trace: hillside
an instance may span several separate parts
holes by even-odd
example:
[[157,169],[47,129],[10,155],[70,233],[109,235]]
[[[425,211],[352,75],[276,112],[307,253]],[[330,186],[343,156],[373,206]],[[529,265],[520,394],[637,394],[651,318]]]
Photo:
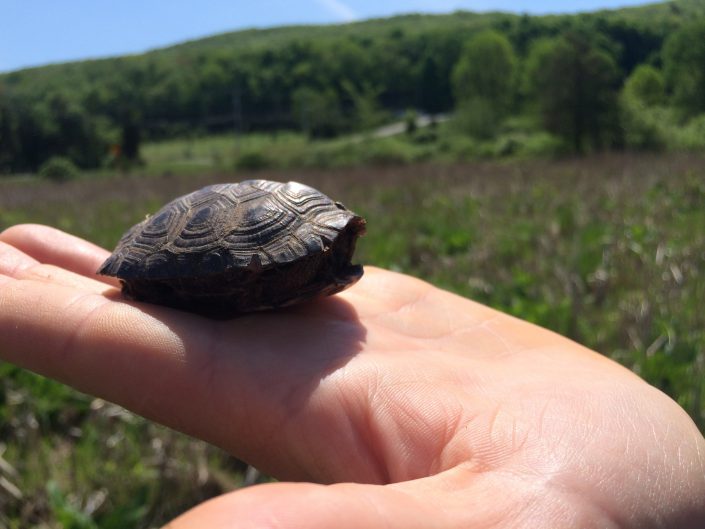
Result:
[[[378,38],[394,31],[400,31],[407,34],[415,34],[443,30],[458,30],[475,31],[511,21],[522,16],[518,14],[493,12],[483,13],[458,11],[440,15],[422,14],[409,14],[342,24],[285,26],[262,29],[248,29],[224,33],[152,50],[142,54],[127,56],[121,59],[131,59],[141,57],[157,57],[161,55],[177,53],[198,53],[225,48],[255,49],[285,45],[296,40],[323,39],[335,40],[342,37],[369,38]],[[599,11],[577,15],[548,15],[533,17],[552,25],[558,26],[575,17],[600,17],[637,23],[660,33],[665,33],[686,21],[705,16],[705,2],[701,0],[673,0],[665,2],[651,3],[641,6]],[[120,57],[82,61],[31,68],[0,74],[0,81],[25,75],[43,77],[61,74],[64,68],[70,69],[72,73],[76,73],[75,67],[90,68],[102,63],[109,64]]]
[[[66,157],[83,169],[105,165],[109,145],[119,145],[121,156],[137,159],[140,141],[230,131],[297,129],[317,138],[372,128],[392,115],[413,108],[430,113],[449,112],[473,94],[453,80],[454,70],[472,38],[485,30],[493,30],[507,40],[513,63],[510,115],[521,116],[536,106],[522,76],[534,43],[572,35],[578,58],[594,47],[616,66],[605,86],[615,92],[639,64],[661,67],[661,50],[667,38],[687,23],[705,17],[705,0],[678,0],[666,3],[574,15],[528,16],[519,14],[458,12],[444,15],[413,14],[340,25],[286,27],[238,31],[192,41],[138,55],[45,66],[0,75],[0,172],[35,171],[52,156]],[[625,143],[615,139],[613,145]]]
[[[289,26],[266,29],[253,29],[225,33],[183,43],[153,51],[148,53],[201,51],[223,47],[243,47],[256,48],[283,44],[299,39],[336,39],[342,37],[379,38],[393,31],[401,31],[407,34],[417,34],[431,31],[462,30],[470,32],[510,23],[524,15],[514,13],[494,12],[480,13],[460,10],[452,13],[439,15],[421,14],[409,14],[336,25]],[[602,17],[615,21],[627,21],[658,32],[667,32],[679,26],[685,21],[705,16],[705,3],[701,0],[677,0],[668,2],[649,3],[641,6],[599,11],[575,15],[553,15],[531,16],[553,26],[558,27],[577,17]]]

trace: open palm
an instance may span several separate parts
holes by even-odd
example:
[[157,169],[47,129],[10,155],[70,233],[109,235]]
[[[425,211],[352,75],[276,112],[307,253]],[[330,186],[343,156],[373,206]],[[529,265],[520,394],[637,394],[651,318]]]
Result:
[[57,230],[39,226],[16,226],[0,234],[0,357],[122,405],[146,417],[215,444],[285,482],[252,487],[206,502],[173,522],[173,527],[402,528],[705,527],[705,441],[688,417],[673,401],[619,365],[562,337],[404,275],[369,267],[360,283],[340,295],[282,311],[249,315],[227,321],[216,321],[148,304],[124,302],[114,284],[94,274],[109,252]]

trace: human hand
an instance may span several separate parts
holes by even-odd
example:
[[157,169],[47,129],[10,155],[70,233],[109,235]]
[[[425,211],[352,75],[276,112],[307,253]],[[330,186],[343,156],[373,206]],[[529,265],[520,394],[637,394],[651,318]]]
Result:
[[404,275],[368,267],[360,283],[340,295],[282,311],[248,315],[228,321],[216,321],[154,305],[123,301],[112,281],[94,274],[109,252],[57,230],[39,226],[15,226],[0,235],[0,357],[131,409],[139,414],[215,444],[277,478],[318,483],[273,483],[235,491],[200,505],[172,522],[173,529],[248,527],[348,528],[373,527],[402,528],[705,527],[705,441],[688,416],[671,400],[617,364],[565,338]]

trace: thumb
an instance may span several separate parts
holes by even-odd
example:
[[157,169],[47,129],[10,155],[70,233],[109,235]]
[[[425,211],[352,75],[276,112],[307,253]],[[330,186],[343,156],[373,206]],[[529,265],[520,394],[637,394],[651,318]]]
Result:
[[383,527],[387,529],[426,529],[455,527],[442,510],[427,499],[393,486],[351,484],[319,485],[308,483],[273,483],[251,487],[217,497],[194,508],[167,525],[164,529],[217,529],[276,528],[299,529],[351,529]]

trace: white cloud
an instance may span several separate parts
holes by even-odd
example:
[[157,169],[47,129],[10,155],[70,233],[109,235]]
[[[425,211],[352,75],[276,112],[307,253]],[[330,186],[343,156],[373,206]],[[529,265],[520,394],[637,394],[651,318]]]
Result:
[[359,17],[355,11],[343,2],[340,0],[315,0],[319,5],[342,20],[345,21],[353,21],[358,19]]

